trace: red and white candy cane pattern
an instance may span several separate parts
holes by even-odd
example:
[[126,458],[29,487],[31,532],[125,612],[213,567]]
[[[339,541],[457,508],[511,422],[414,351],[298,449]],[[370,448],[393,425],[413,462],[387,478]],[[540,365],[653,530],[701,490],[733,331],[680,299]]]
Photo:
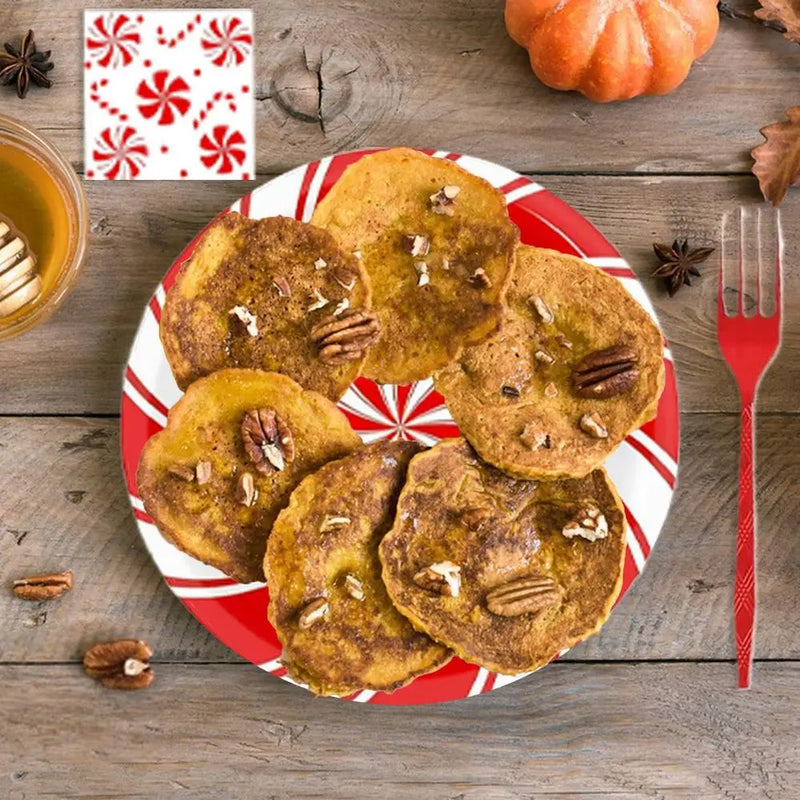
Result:
[[252,34],[248,26],[238,17],[227,18],[222,22],[217,19],[213,19],[203,34],[201,42],[204,51],[212,64],[219,67],[242,63],[250,52],[253,44]]
[[[143,9],[139,12],[109,12],[87,11],[84,15],[84,150],[87,179],[185,180],[249,179],[254,172],[253,26],[251,9],[227,10]],[[148,149],[148,157],[134,168],[113,170],[94,160],[95,144],[105,131],[123,123],[131,124]]]
[[[146,440],[165,425],[169,408],[180,398],[157,336],[163,300],[181,264],[189,257],[199,238],[199,234],[186,248],[156,290],[143,317],[126,370],[122,403],[122,461],[139,530],[171,589],[191,612],[219,639],[264,670],[291,682],[280,662],[280,643],[267,620],[268,588],[263,584],[242,585],[175,549],[161,537],[139,500],[134,476],[139,455]],[[629,527],[622,593],[626,591],[642,569],[665,521],[676,480],[679,443],[678,401],[671,354],[665,346],[666,384],[655,419],[628,437],[606,464],[624,502]],[[580,256],[617,278],[654,317],[652,305],[629,267],[609,242],[581,215],[536,183],[501,166],[469,156],[426,150],[427,154],[455,161],[504,191],[511,217],[520,228],[522,242]],[[405,438],[431,445],[442,438],[458,435],[458,430],[430,380],[403,386],[381,386],[361,377],[350,388],[338,404],[364,441]],[[230,208],[255,219],[280,214],[306,220],[347,166],[372,151],[360,151],[329,157],[288,172],[255,190]],[[448,701],[484,693],[524,677],[495,674],[456,658],[443,668],[391,694],[363,690],[343,699],[380,704],[416,704]]]
[[98,168],[108,180],[125,179],[135,178],[139,173],[146,163],[149,151],[144,139],[137,133],[136,129],[130,126],[119,126],[115,128],[108,128],[102,131],[96,142],[92,154]]
[[86,41],[86,50],[90,60],[89,63],[96,62],[99,67],[116,69],[130,65],[138,53],[141,42],[139,27],[143,19],[141,15],[134,18],[125,13],[110,12],[96,16],[88,26]]

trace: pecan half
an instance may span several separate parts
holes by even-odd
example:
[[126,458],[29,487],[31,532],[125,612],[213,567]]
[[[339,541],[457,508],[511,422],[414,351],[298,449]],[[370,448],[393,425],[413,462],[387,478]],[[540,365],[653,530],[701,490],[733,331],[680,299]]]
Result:
[[414,575],[413,579],[416,584],[425,590],[451,597],[458,597],[461,583],[461,568],[449,561],[445,561],[432,564],[420,570]]
[[347,309],[337,316],[330,316],[312,328],[310,334],[312,341],[318,346],[320,359],[327,365],[337,365],[362,358],[365,350],[379,338],[381,327],[377,315],[371,311],[360,309]]
[[600,398],[607,398],[628,392],[639,378],[639,370],[635,367],[639,357],[632,348],[626,345],[618,345],[591,353],[579,362],[572,372],[572,385],[575,392],[579,397]]
[[274,470],[279,471],[285,469],[285,464],[293,460],[295,452],[293,438],[290,430],[274,409],[262,408],[246,412],[242,421],[241,430],[245,450],[259,473],[268,474]]
[[13,586],[13,592],[19,599],[34,601],[42,601],[56,597],[71,589],[73,584],[73,574],[70,570],[64,572],[35,575],[14,581]]
[[591,505],[580,510],[577,519],[566,524],[561,531],[563,535],[568,538],[572,538],[579,536],[593,542],[599,539],[603,539],[607,537],[609,530],[607,520],[598,507]]
[[561,594],[560,589],[550,577],[536,573],[531,575],[515,579],[500,585],[489,591],[486,596],[486,604],[489,611],[497,616],[513,617],[528,613],[537,613],[559,602]]
[[90,676],[99,680],[102,685],[108,688],[129,690],[145,688],[152,682],[154,674],[148,662],[154,653],[147,644],[140,640],[121,640],[113,642],[101,643],[94,646],[85,653],[83,661],[85,672]]
[[252,474],[248,472],[242,472],[237,483],[236,498],[238,502],[247,507],[253,506],[258,497],[258,491],[255,486],[254,478]]
[[476,507],[467,509],[462,512],[459,517],[461,524],[469,530],[474,531],[478,531],[496,518],[495,512],[491,508],[485,507]]
[[298,618],[298,624],[301,629],[307,629],[323,618],[329,613],[330,607],[327,601],[324,597],[320,597],[307,604],[302,610]]

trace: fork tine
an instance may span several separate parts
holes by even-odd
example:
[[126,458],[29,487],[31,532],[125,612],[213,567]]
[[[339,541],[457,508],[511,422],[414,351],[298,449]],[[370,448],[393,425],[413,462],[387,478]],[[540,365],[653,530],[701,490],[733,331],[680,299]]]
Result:
[[745,285],[744,280],[744,246],[745,239],[744,232],[745,221],[744,214],[744,207],[740,205],[739,210],[738,263],[738,278],[739,280],[736,311],[737,315],[743,316],[744,308],[744,301],[743,303]]
[[726,260],[726,228],[728,227],[729,217],[727,213],[722,216],[722,230],[720,260],[718,272],[717,315],[720,322],[726,314],[724,303],[724,273]]
[[782,253],[784,240],[783,239],[782,223],[780,209],[776,209],[775,214],[775,286],[774,290],[775,294],[775,306],[774,313],[780,316],[782,312],[781,303],[782,277]]
[[764,267],[762,255],[762,244],[763,240],[762,231],[762,208],[759,206],[756,211],[757,215],[756,220],[756,270],[755,293],[755,316],[764,316],[761,301],[762,295],[761,284],[764,273]]

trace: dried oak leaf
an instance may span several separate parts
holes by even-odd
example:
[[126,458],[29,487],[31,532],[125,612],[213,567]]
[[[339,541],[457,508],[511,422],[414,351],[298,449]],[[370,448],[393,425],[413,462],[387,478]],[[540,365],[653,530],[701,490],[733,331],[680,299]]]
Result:
[[791,41],[800,43],[800,0],[758,0],[762,8],[754,12],[755,16],[761,20],[778,22],[785,27],[784,36]]
[[789,121],[774,123],[765,127],[760,130],[766,141],[752,150],[751,155],[755,162],[751,170],[758,179],[761,191],[764,197],[776,206],[782,203],[790,186],[800,181],[800,105],[786,110]]

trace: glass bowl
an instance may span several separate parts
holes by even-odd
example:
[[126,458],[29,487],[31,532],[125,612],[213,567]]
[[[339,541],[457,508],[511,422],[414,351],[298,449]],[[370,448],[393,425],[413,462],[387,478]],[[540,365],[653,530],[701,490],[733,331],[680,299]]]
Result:
[[0,318],[0,340],[8,339],[30,328],[45,319],[59,307],[75,283],[84,261],[87,247],[88,231],[88,208],[82,183],[68,161],[50,141],[32,128],[17,120],[0,115],[0,145],[18,148],[44,168],[59,190],[66,210],[69,233],[67,247],[60,264],[53,268],[57,273],[53,281],[46,285],[40,298],[12,315],[6,320]]

